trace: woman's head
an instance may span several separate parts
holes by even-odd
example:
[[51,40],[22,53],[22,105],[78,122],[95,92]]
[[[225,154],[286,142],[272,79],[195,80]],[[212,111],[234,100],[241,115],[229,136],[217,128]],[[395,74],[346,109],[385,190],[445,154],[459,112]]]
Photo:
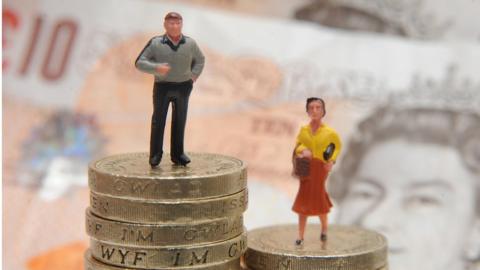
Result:
[[479,190],[480,176],[480,116],[473,114],[434,109],[397,109],[382,108],[360,124],[357,132],[343,156],[341,167],[332,178],[332,196],[340,202],[340,223],[352,223],[380,231],[386,235],[389,240],[390,252],[390,262],[393,270],[405,268],[430,269],[453,269],[463,262],[464,248],[470,245],[469,239],[472,234],[478,233],[480,226],[480,194]]
[[309,116],[312,120],[319,120],[324,117],[326,113],[325,104],[324,100],[320,98],[315,97],[311,97],[306,100],[306,111]]

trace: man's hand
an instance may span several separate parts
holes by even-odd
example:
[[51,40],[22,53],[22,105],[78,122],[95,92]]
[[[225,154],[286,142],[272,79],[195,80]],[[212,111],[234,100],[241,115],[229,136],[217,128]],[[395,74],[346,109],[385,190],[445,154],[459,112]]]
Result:
[[171,68],[168,64],[158,64],[156,68],[156,72],[160,74],[161,75],[167,75]]

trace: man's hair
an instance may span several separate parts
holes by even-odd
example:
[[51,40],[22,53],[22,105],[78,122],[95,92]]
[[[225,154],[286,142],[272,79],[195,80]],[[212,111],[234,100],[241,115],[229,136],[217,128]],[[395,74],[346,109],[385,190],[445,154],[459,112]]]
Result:
[[324,111],[323,116],[327,115],[326,114],[326,112],[325,103],[323,99],[316,97],[309,97],[311,98],[307,98],[306,103],[306,110],[308,113],[308,107],[310,103],[316,101],[320,101],[321,105],[322,103],[323,113]]
[[167,20],[174,19],[183,20],[182,16],[179,13],[175,12],[170,12],[166,14],[164,18],[165,22]]

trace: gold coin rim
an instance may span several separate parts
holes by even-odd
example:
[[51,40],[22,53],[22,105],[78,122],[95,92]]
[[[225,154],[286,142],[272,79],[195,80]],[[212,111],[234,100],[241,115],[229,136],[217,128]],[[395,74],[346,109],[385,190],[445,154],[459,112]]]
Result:
[[[202,265],[204,266],[209,265],[216,265],[223,262],[239,259],[246,251],[248,244],[247,234],[246,230],[241,235],[224,241],[220,241],[197,245],[160,246],[151,247],[147,246],[125,245],[103,241],[90,237],[90,251],[94,259],[103,263],[113,265],[120,267],[125,267],[135,269],[154,269],[173,268],[172,266],[163,265],[164,261],[149,262],[148,268],[142,265],[136,266],[132,265],[129,263],[122,264],[113,260],[109,261],[101,258],[101,254],[96,254],[94,247],[103,243],[104,244],[117,249],[120,248],[130,249],[130,251],[139,250],[149,253],[153,253],[158,252],[175,254],[177,252],[190,252],[194,250],[199,250],[209,248],[216,248],[218,249],[223,246],[227,247],[242,240],[245,244],[242,250],[238,249],[238,254],[231,258],[226,258],[225,254],[220,255],[220,253],[212,255],[213,257],[211,262]],[[147,254],[145,258],[153,258],[154,256]],[[175,269],[188,266],[186,265],[176,266]]]
[[[243,221],[243,215],[222,217],[220,218],[209,220],[202,220],[185,223],[166,223],[150,224],[126,222],[118,221],[105,218],[95,215],[91,210],[89,206],[85,211],[85,223],[87,235],[101,241],[109,242],[126,245],[139,245],[138,241],[130,240],[121,240],[122,234],[122,230],[126,229],[138,231],[145,230],[149,230],[161,235],[175,233],[181,231],[185,232],[199,227],[197,230],[203,226],[207,226],[212,223],[226,223],[233,224],[234,222],[241,221],[241,227],[231,230],[227,233],[219,234],[206,240],[203,238],[198,238],[201,240],[187,240],[171,239],[165,240],[165,237],[159,237],[164,241],[154,241],[150,244],[144,242],[141,246],[170,246],[188,244],[205,244],[220,241],[224,241],[238,236],[245,232]],[[95,223],[106,224],[109,230],[104,229],[101,235],[96,234],[89,229],[89,221]],[[119,227],[115,230],[112,230],[112,227]]]
[[[167,176],[155,175],[139,175],[124,173],[115,173],[98,166],[98,164],[107,160],[123,159],[133,156],[139,159],[144,157],[146,164],[148,161],[148,153],[144,152],[133,152],[108,156],[92,161],[88,164],[88,184],[90,189],[95,192],[123,198],[142,199],[174,200],[179,199],[206,199],[220,197],[236,193],[247,187],[247,165],[245,161],[234,157],[224,155],[208,153],[191,153],[193,157],[197,156],[206,157],[216,157],[231,161],[235,166],[225,171],[219,171],[216,173],[184,176],[172,175]],[[175,192],[171,192],[172,188],[178,188]],[[147,189],[142,191],[142,187]]]
[[[200,266],[178,267],[162,268],[158,270],[245,270],[240,267],[240,258],[235,259],[205,266],[205,267]],[[85,270],[139,270],[135,268],[131,268],[121,267],[104,263],[95,259],[92,255],[90,249],[87,249],[84,254]],[[87,267],[91,267],[90,269]],[[227,269],[224,267],[228,267]]]
[[[238,162],[240,165],[236,168],[230,170],[223,173],[203,175],[198,175],[186,177],[166,176],[155,175],[151,176],[145,175],[137,175],[119,174],[106,170],[104,170],[98,167],[97,164],[108,159],[118,158],[124,156],[132,155],[145,156],[148,162],[148,152],[130,152],[126,153],[116,154],[97,159],[90,162],[88,166],[93,172],[98,173],[106,174],[112,177],[134,179],[149,179],[162,180],[195,179],[195,180],[209,178],[215,178],[227,175],[234,174],[238,174],[243,171],[247,169],[248,166],[246,162],[240,159],[230,156],[220,154],[204,152],[188,152],[187,154],[193,157],[198,155],[201,156],[206,156],[210,155],[212,156],[224,158],[234,161]],[[168,153],[165,153],[164,156],[168,156]]]
[[[113,196],[106,194],[97,193],[93,191],[90,192],[90,209],[95,215],[103,218],[123,222],[154,224],[169,223],[182,223],[205,220],[209,220],[229,216],[237,216],[244,213],[248,207],[248,187],[238,192],[225,196],[199,200],[149,200],[133,199]],[[202,217],[195,215],[202,209],[216,209],[219,207],[205,207],[211,204],[221,204],[230,200],[240,199],[244,198],[243,205],[237,206],[233,209],[227,209],[222,214],[214,212],[210,213],[214,216]],[[176,206],[182,207],[189,204],[189,210],[184,210],[189,214],[180,215],[170,208],[164,212],[152,214],[152,209],[159,209],[159,207],[172,208]],[[103,213],[94,206],[95,197],[100,198],[104,203],[109,200],[110,213]],[[101,208],[101,202],[98,207]]]

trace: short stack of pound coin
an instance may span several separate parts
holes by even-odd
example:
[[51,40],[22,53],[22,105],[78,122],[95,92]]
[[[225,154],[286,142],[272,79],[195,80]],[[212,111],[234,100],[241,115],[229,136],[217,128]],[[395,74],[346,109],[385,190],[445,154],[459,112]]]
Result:
[[303,244],[297,245],[295,241],[298,237],[298,227],[295,223],[288,225],[278,225],[255,229],[249,232],[248,248],[244,258],[249,270],[356,270],[388,270],[388,260],[387,256],[388,246],[386,238],[377,232],[353,226],[330,225],[328,231],[328,237],[326,241],[322,241],[320,237],[320,224],[311,224],[307,226]]

